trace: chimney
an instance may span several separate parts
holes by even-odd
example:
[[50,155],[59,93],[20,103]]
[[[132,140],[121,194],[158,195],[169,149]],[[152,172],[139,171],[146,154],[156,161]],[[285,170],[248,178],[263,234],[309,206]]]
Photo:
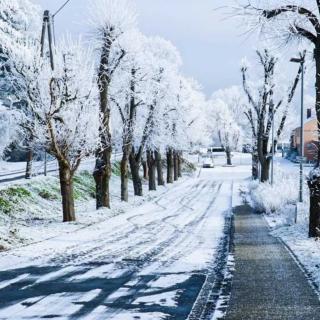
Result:
[[307,119],[310,119],[312,116],[312,110],[313,109],[309,108],[307,110]]

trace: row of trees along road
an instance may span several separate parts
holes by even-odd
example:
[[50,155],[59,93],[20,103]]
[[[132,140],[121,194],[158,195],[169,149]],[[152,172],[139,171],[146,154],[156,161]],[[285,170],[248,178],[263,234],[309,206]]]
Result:
[[[318,139],[320,142],[320,44],[320,0],[291,0],[265,1],[251,0],[249,1],[244,1],[242,5],[238,8],[241,15],[244,15],[249,23],[251,29],[259,29],[261,34],[269,39],[272,38],[285,45],[294,44],[296,47],[298,43],[304,49],[310,49],[315,66],[315,107],[318,123]],[[308,183],[310,191],[310,214],[309,237],[315,237],[320,235],[320,148],[318,148],[318,155],[315,168],[311,172],[308,179]]]
[[[5,93],[5,99],[12,99],[17,129],[11,140],[19,140],[33,150],[44,150],[57,159],[59,166],[59,173],[64,221],[72,221],[76,219],[74,206],[73,187],[73,178],[83,158],[94,154],[96,158],[96,165],[93,173],[96,184],[96,196],[97,208],[106,207],[110,208],[110,181],[112,169],[111,159],[114,145],[118,150],[122,148],[121,173],[121,200],[128,201],[129,172],[131,173],[135,196],[142,196],[142,182],[140,171],[142,162],[149,177],[149,189],[155,191],[157,184],[171,183],[181,175],[182,150],[186,149],[192,144],[203,141],[206,127],[206,109],[208,105],[199,85],[193,80],[180,75],[181,59],[177,50],[169,41],[156,37],[146,37],[137,30],[135,9],[125,0],[96,0],[90,2],[90,31],[91,46],[84,46],[82,42],[67,38],[61,40],[54,48],[55,68],[51,69],[48,54],[41,58],[39,39],[34,35],[40,34],[42,19],[39,8],[27,0],[16,1],[0,0],[0,36],[1,86],[5,84],[10,87]],[[168,177],[164,178],[163,165],[166,161]],[[1,121],[2,128],[9,125],[7,121]]]

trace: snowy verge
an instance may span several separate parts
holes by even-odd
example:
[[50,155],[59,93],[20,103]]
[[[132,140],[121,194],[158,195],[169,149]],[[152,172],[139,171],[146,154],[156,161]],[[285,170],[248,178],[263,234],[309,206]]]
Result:
[[297,181],[295,175],[286,172],[281,170],[277,170],[273,185],[266,183],[260,183],[257,181],[253,181],[248,184],[248,187],[252,202],[255,209],[260,212],[264,212],[268,214],[281,211],[282,209],[286,210],[286,206],[290,206],[296,203],[298,196],[298,186]]
[[[134,197],[131,183],[129,183],[129,192],[130,198],[129,203],[122,203],[119,196],[120,192],[119,163],[113,163],[113,176],[111,180],[111,198],[112,210],[105,209],[95,210],[95,186],[93,177],[89,171],[82,171],[77,174],[74,179],[74,192],[77,222],[71,223],[62,223],[61,200],[59,181],[56,176],[41,177],[37,177],[27,181],[25,180],[13,184],[0,187],[0,251],[7,250],[46,240],[64,233],[69,233],[109,219],[154,198],[169,187],[160,188],[157,192],[148,193],[146,184],[144,187],[144,197]],[[189,163],[184,169],[184,173],[193,174]]]

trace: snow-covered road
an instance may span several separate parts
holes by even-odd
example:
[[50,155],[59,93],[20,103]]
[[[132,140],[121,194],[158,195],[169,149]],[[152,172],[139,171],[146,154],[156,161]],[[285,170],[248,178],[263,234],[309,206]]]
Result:
[[235,168],[222,168],[203,170],[198,177],[185,179],[173,187],[166,189],[154,200],[132,210],[114,216],[104,222],[36,244],[0,254],[0,319],[116,319],[120,320],[133,319],[187,319],[203,285],[214,265],[224,233],[225,219],[230,214],[232,206],[232,197],[237,191],[238,182],[250,175],[249,168],[244,166]]

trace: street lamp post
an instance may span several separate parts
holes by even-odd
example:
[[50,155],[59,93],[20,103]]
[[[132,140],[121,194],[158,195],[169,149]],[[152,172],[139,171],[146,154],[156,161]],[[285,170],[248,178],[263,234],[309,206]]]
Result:
[[303,173],[304,165],[303,167],[304,157],[304,75],[305,59],[306,51],[302,52],[304,53],[301,53],[299,58],[293,58],[289,61],[296,63],[300,63],[302,72],[301,75],[301,103],[300,134],[300,169],[299,190],[299,202],[302,203],[303,201]]
[[275,145],[274,141],[275,135],[275,118],[274,120],[275,114],[274,110],[274,106],[272,103],[272,150],[272,155],[271,172],[271,185],[275,184],[274,183],[274,165],[275,149]]

